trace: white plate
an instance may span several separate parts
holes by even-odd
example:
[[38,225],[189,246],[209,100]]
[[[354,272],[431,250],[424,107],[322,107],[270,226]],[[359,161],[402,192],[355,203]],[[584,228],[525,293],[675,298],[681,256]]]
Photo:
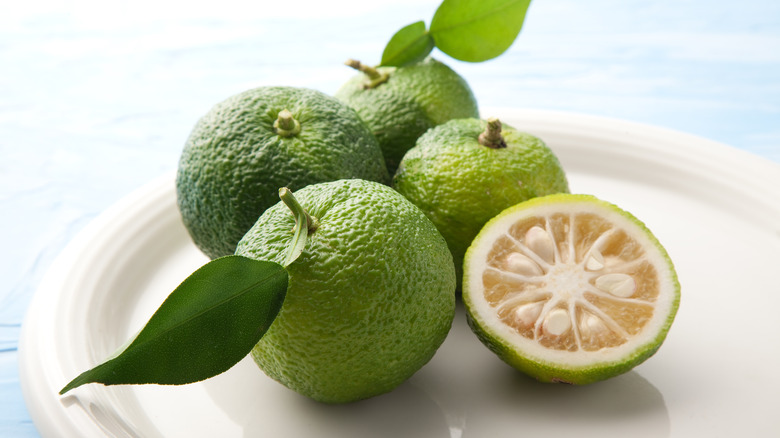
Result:
[[496,109],[491,115],[499,115],[507,123],[541,137],[556,151],[569,175],[572,192],[589,193],[618,204],[646,222],[667,249],[676,265],[682,286],[682,303],[666,342],[656,355],[626,375],[585,387],[540,384],[508,368],[481,345],[469,331],[460,308],[452,332],[433,360],[393,393],[343,407],[318,404],[296,394],[265,377],[248,358],[222,375],[201,383],[177,387],[85,385],[60,398],[57,393],[72,377],[98,363],[138,330],[176,284],[207,260],[190,242],[178,215],[172,174],[150,184],[109,209],[74,239],[52,266],[32,301],[20,341],[21,382],[31,416],[43,437],[186,437],[211,436],[360,437],[364,436],[489,437],[575,434],[579,436],[765,436],[780,433],[777,399],[780,388],[780,318],[780,282],[777,275],[780,246],[780,166],[726,146],[681,133],[615,120],[547,111]]

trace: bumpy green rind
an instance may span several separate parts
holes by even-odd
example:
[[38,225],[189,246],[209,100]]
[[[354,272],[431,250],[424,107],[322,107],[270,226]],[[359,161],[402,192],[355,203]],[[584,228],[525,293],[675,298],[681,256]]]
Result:
[[675,318],[680,303],[680,284],[673,263],[667,252],[645,224],[630,213],[612,204],[590,195],[574,194],[555,194],[529,200],[508,208],[485,225],[484,230],[489,229],[493,222],[507,215],[511,215],[520,210],[531,209],[540,205],[581,202],[598,204],[627,218],[641,230],[653,244],[667,263],[674,292],[674,300],[664,324],[654,338],[645,344],[639,346],[628,355],[617,361],[596,363],[583,367],[570,367],[526,355],[498,334],[474,311],[472,293],[469,287],[470,282],[469,265],[473,246],[478,245],[481,233],[475,239],[465,256],[463,286],[463,300],[469,326],[481,342],[506,363],[526,374],[540,381],[550,383],[564,383],[580,385],[588,384],[608,379],[629,371],[649,358],[661,347]]
[[389,80],[373,88],[364,88],[367,76],[361,73],[354,76],[339,89],[335,96],[355,109],[377,138],[386,160],[388,171],[393,174],[407,150],[413,147],[417,139],[430,128],[452,119],[474,117],[479,117],[477,102],[467,82],[448,66],[430,57],[419,63],[399,68],[391,67],[380,67],[378,71],[389,74]]
[[486,127],[486,121],[475,119],[460,119],[447,122],[428,131],[417,141],[417,145],[405,155],[393,179],[393,187],[423,211],[442,233],[452,253],[459,279],[462,271],[463,257],[469,245],[487,221],[508,207],[537,196],[569,191],[566,175],[558,159],[550,148],[539,138],[504,125],[502,131],[507,147],[496,149],[483,146],[477,140]]
[[[389,178],[378,143],[354,110],[336,99],[318,91],[291,87],[259,87],[233,96],[215,106],[197,122],[183,149],[176,178],[177,200],[184,224],[196,245],[211,258],[233,254],[237,243],[264,210],[278,202],[278,189],[285,186],[295,190],[310,184],[347,178],[357,178],[389,183]],[[277,135],[272,126],[283,109],[289,110],[302,127],[299,134],[287,137]]]
[[[319,221],[319,227],[311,234],[300,257],[287,267],[290,279],[286,298],[278,317],[252,352],[255,361],[267,375],[303,395],[328,403],[345,403],[374,396],[392,390],[429,361],[448,333],[454,316],[455,302],[455,276],[453,263],[445,242],[433,225],[415,206],[387,186],[359,180],[346,180],[309,186],[293,193],[300,204]],[[280,202],[266,211],[238,245],[237,254],[263,260],[281,262],[291,237],[294,220],[287,207]]]

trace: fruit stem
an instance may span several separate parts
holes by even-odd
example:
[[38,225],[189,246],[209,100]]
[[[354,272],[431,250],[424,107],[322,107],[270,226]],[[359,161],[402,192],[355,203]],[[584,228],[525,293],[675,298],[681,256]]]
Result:
[[364,83],[364,88],[368,89],[377,87],[379,85],[385,82],[389,79],[389,74],[385,72],[379,72],[376,68],[363,64],[359,61],[352,59],[348,59],[345,63],[346,65],[367,75],[369,80]]
[[286,137],[296,136],[301,130],[301,124],[294,118],[292,113],[288,109],[284,109],[278,113],[277,119],[273,125],[275,131],[279,136]]
[[501,133],[502,129],[502,124],[498,118],[492,117],[487,120],[487,125],[484,131],[478,136],[478,141],[481,145],[495,149],[504,148],[508,147]]
[[290,189],[286,187],[279,189],[279,197],[292,212],[296,219],[302,215],[306,220],[306,226],[309,233],[313,233],[319,226],[319,221],[316,217],[312,216],[306,211],[304,207],[300,205]]

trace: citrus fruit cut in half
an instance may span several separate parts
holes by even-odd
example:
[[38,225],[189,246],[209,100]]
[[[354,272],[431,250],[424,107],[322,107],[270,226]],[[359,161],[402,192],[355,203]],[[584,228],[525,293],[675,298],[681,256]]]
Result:
[[680,298],[680,288],[673,265],[666,251],[643,223],[626,211],[589,195],[556,194],[532,199],[508,208],[486,224],[467,251],[464,262],[463,299],[470,325],[481,341],[507,363],[540,381],[585,384],[609,378],[630,370],[655,353],[663,342],[675,316]]

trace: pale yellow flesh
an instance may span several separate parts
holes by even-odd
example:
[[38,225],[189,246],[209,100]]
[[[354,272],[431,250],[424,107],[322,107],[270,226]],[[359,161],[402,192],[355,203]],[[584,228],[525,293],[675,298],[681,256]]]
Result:
[[661,287],[656,258],[647,255],[642,245],[626,232],[601,216],[586,212],[554,213],[547,216],[532,216],[519,219],[502,235],[495,239],[488,253],[481,281],[486,302],[496,313],[500,321],[523,337],[548,349],[573,352],[590,352],[618,347],[630,342],[652,320]]

